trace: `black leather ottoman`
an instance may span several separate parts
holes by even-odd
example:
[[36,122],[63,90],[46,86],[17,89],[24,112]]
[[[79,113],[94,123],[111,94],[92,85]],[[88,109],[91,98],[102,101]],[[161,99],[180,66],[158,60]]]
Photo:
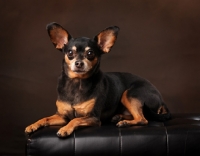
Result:
[[186,155],[190,156],[195,155],[200,155],[200,113],[198,114],[176,114],[172,115],[172,119],[166,122],[160,122],[150,121],[147,126],[135,126],[124,128],[118,128],[112,123],[103,125],[100,127],[86,127],[77,129],[72,135],[66,138],[62,139],[57,137],[56,133],[60,127],[56,126],[46,127],[39,130],[34,133],[27,138],[26,154],[30,156],[34,155],[38,156],[40,155],[44,156],[46,155],[63,156],[61,155],[70,156],[86,155],[88,156],[92,155],[96,156],[100,155],[103,156],[110,155],[108,156],[139,155],[155,155],[153,156],[167,155],[171,156]]

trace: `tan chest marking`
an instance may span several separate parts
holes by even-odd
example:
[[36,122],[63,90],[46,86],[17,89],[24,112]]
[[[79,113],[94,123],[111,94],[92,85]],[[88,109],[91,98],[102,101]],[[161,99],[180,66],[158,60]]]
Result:
[[90,100],[80,103],[73,105],[72,105],[69,103],[57,100],[56,103],[58,113],[63,116],[71,116],[73,113],[75,116],[76,117],[85,116],[89,115],[92,111],[94,107],[95,103],[96,100],[94,99],[90,99]]
[[68,116],[70,112],[73,112],[73,108],[72,108],[70,103],[65,102],[57,100],[56,102],[57,110],[60,115],[65,116],[67,115]]
[[89,115],[92,111],[94,107],[95,103],[96,100],[94,99],[90,99],[90,100],[77,104],[72,107],[76,110],[75,111],[77,116],[85,116]]

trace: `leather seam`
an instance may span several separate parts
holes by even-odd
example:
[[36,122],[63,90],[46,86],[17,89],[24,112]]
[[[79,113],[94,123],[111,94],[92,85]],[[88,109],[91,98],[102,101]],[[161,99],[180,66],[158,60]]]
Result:
[[169,137],[166,125],[165,127],[166,139],[167,152],[167,155],[169,156]]
[[119,127],[119,147],[120,145],[119,150],[120,150],[119,153],[120,156],[122,155],[122,140],[121,129]]
[[76,155],[76,150],[75,137],[75,130],[73,134],[74,134],[74,156]]

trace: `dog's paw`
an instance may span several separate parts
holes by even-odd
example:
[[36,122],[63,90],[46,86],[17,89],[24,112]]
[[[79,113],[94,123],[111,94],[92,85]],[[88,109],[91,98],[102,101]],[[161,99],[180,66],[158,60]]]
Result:
[[68,129],[64,127],[62,128],[57,132],[57,136],[60,137],[66,137],[70,135],[73,131],[73,129]]
[[28,134],[29,134],[37,130],[39,127],[38,125],[33,124],[25,128],[25,133]]
[[111,121],[111,122],[116,123],[122,120],[121,114],[120,116],[119,114],[114,116],[113,117]]
[[125,121],[127,120],[122,120],[124,121],[120,121],[115,125],[118,127],[126,127],[130,125]]

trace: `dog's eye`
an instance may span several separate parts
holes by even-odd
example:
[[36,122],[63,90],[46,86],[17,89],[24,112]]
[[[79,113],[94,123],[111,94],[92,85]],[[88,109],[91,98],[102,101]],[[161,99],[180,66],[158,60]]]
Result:
[[73,57],[73,51],[71,50],[70,49],[67,53],[68,58],[69,57]]
[[92,50],[88,50],[86,56],[88,59],[93,59],[95,55],[93,51]]

